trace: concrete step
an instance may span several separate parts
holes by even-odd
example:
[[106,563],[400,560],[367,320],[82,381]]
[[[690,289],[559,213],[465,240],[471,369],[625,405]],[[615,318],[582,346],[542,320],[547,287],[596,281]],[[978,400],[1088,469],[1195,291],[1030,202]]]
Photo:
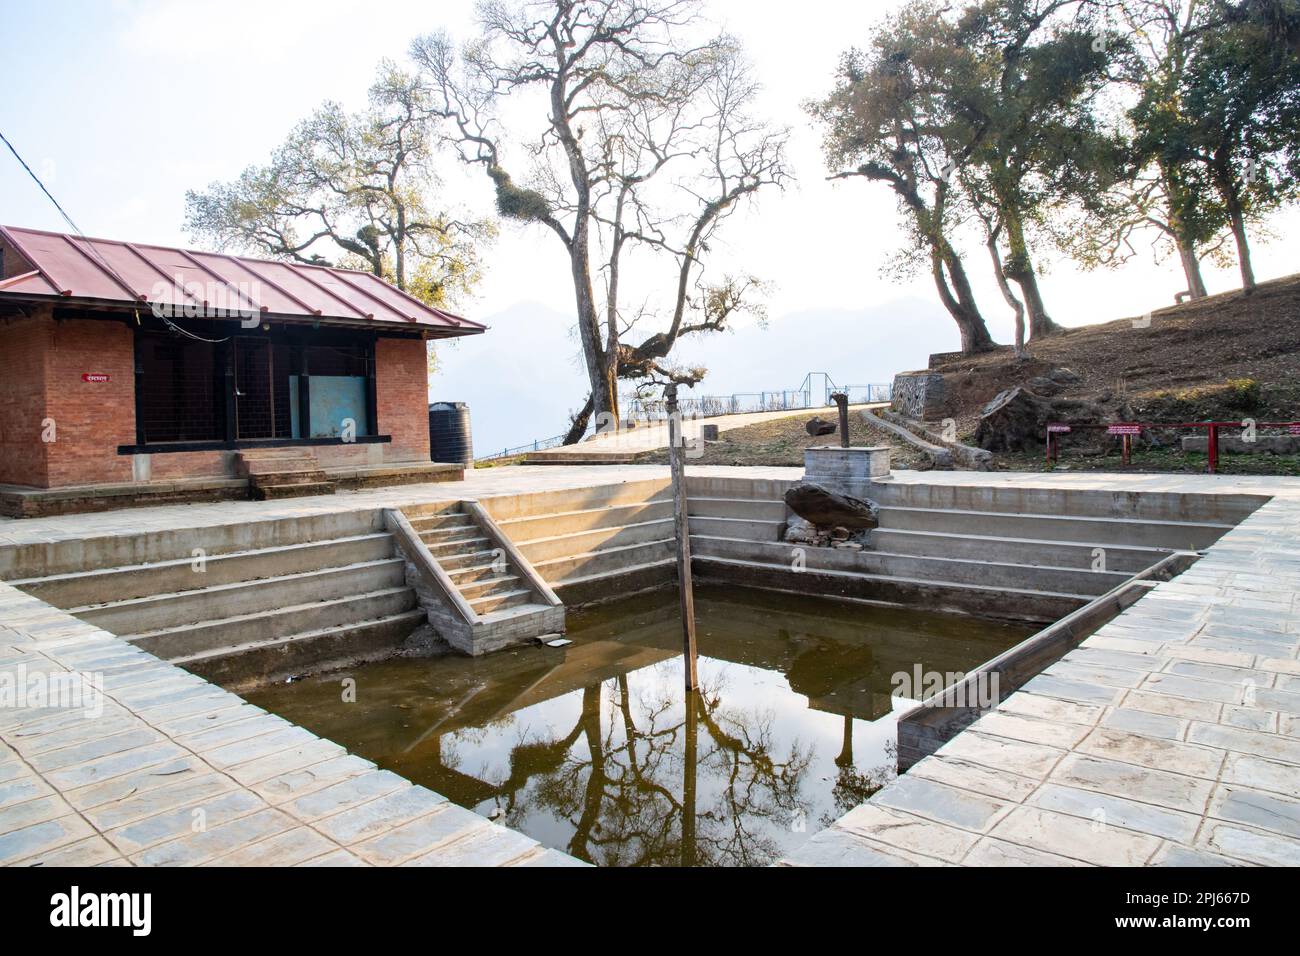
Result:
[[[570,606],[594,603],[600,603],[620,598],[646,589],[664,586],[675,581],[677,573],[676,555],[622,566],[614,572],[605,571],[586,575],[576,575],[554,585],[558,595]],[[617,582],[617,590],[612,590],[612,582]]]
[[16,580],[9,583],[46,602],[62,608],[78,607],[254,580],[288,574],[374,561],[394,556],[393,537],[386,533],[373,533],[322,541],[310,542],[209,556],[199,556],[166,561]]
[[373,508],[350,511],[331,511],[258,521],[248,521],[127,534],[96,536],[89,529],[86,536],[0,549],[0,579],[11,580],[177,560],[191,560],[195,549],[200,549],[209,557],[384,531],[381,510]]
[[266,485],[255,484],[250,487],[251,497],[255,500],[275,500],[289,498],[322,495],[333,495],[336,491],[336,486],[329,482],[304,482]]
[[713,497],[693,496],[688,499],[688,514],[691,516],[783,522],[787,519],[788,511],[783,499],[761,499],[737,497]]
[[487,612],[481,615],[481,623],[489,625],[493,625],[508,621],[514,622],[522,630],[527,630],[527,619],[536,616],[541,616],[552,609],[548,605],[532,602],[523,602],[514,604]]
[[1196,550],[1207,547],[1229,530],[1231,525],[1215,523],[1096,518],[917,508],[883,507],[879,510],[881,528],[1020,538],[1056,542],[1069,542]]
[[335,599],[342,595],[365,593],[404,584],[404,561],[400,558],[385,559],[242,582],[74,608],[69,611],[79,618],[121,636],[262,612],[281,607]]
[[579,455],[542,452],[529,453],[524,460],[525,465],[573,465],[620,465],[637,463],[638,455],[653,449],[647,449],[639,453],[611,453]]
[[312,470],[278,470],[259,473],[251,479],[253,488],[261,488],[300,484],[321,484],[330,483],[326,473],[317,468]]
[[648,502],[635,502],[602,506],[594,508],[521,517],[498,521],[499,527],[514,541],[523,541],[602,528],[619,526],[672,517],[673,507],[671,500],[661,499]]
[[699,534],[766,542],[779,542],[786,520],[740,518],[708,517],[698,516],[690,518],[689,525],[692,534]]
[[1122,518],[1164,521],[1186,521],[1235,524],[1251,513],[1264,502],[1264,496],[1243,494],[1196,494],[1146,491],[1138,492],[1097,489],[1031,488],[1012,486],[967,486],[889,481],[874,483],[871,497],[881,505],[889,506],[1022,514],[1065,515],[1080,517]]
[[545,537],[529,541],[515,541],[519,550],[531,563],[543,562],[550,559],[626,545],[639,544],[673,537],[673,521],[670,517],[651,521],[631,524],[622,527],[604,528],[564,535]]
[[419,532],[421,539],[428,544],[448,544],[456,542],[471,540],[482,536],[481,530],[474,524],[458,525],[460,524],[426,530]]
[[908,606],[934,611],[958,611],[996,618],[1046,623],[1057,620],[1093,599],[1089,595],[938,582],[827,569],[794,569],[788,564],[693,555],[692,571],[701,580]]
[[434,558],[442,568],[450,574],[462,570],[492,566],[493,562],[499,562],[502,556],[499,551],[491,549],[480,549],[461,552],[451,552],[441,555],[435,554]]
[[455,582],[460,593],[468,600],[472,601],[482,597],[493,596],[504,592],[518,590],[522,585],[522,579],[516,574],[506,573],[469,582],[463,583],[459,581]]
[[613,547],[551,559],[534,565],[539,574],[550,584],[564,584],[577,579],[591,579],[621,574],[632,568],[675,557],[674,539],[668,538],[645,543]]
[[532,602],[534,596],[532,591],[527,588],[515,588],[475,598],[469,601],[471,607],[478,615],[482,616],[491,612]]
[[448,530],[455,528],[468,528],[475,527],[469,515],[459,512],[418,516],[414,518],[407,518],[414,530],[421,533],[428,531]]
[[796,479],[766,479],[742,477],[721,477],[688,475],[687,480],[687,493],[689,498],[716,498],[745,499],[765,501],[783,501],[784,492],[800,481]]
[[407,518],[414,525],[418,518],[458,515],[463,515],[460,502],[457,498],[448,500],[431,502],[404,506],[400,509]]
[[489,559],[480,564],[470,564],[455,568],[448,568],[443,564],[443,568],[458,587],[469,585],[488,578],[497,577],[508,572],[504,570],[505,562],[498,560],[494,562],[490,557],[495,552],[485,552]]
[[441,562],[444,557],[451,557],[491,550],[491,541],[480,533],[449,541],[430,540],[422,534],[421,538],[432,555]]
[[523,494],[503,495],[481,499],[480,503],[498,523],[521,517],[579,511],[624,504],[643,504],[661,498],[672,499],[669,478],[660,478],[627,482],[611,482],[607,484]]
[[236,647],[199,652],[172,659],[174,663],[228,689],[236,690],[308,671],[324,669],[333,664],[342,664],[386,657],[428,619],[423,611],[416,608],[362,622],[346,624],[247,642]]
[[691,535],[693,555],[784,564],[793,567],[797,558],[808,569],[841,571],[954,585],[972,585],[1097,596],[1119,585],[1130,577],[1130,573],[1115,571],[1094,571],[1087,567],[1050,567],[976,560],[815,547]]
[[302,633],[340,628],[349,625],[405,613],[417,607],[417,597],[411,588],[400,586],[364,593],[355,593],[329,600],[288,606],[221,619],[205,620],[194,624],[160,629],[126,636],[130,642],[166,660],[175,660],[206,652],[229,651],[260,641],[267,641]]
[[239,459],[237,470],[245,477],[261,477],[269,475],[319,472],[320,464],[315,456],[298,455],[271,458]]
[[871,542],[875,550],[889,553],[999,561],[1033,565],[1090,568],[1097,558],[1096,549],[1102,548],[1106,569],[1135,573],[1153,565],[1170,553],[1172,549],[1127,547],[1119,545],[1099,545],[1087,543],[1055,542],[1027,539],[878,528],[871,533]]

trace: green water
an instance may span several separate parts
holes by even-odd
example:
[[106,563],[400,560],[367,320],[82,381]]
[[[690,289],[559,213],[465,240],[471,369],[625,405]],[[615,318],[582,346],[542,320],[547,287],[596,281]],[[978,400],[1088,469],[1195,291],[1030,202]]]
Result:
[[[696,593],[701,691],[689,711],[685,704],[676,591],[671,589],[569,614],[569,648],[530,646],[474,659],[458,656],[379,663],[259,691],[248,699],[461,804],[572,855],[600,865],[763,865],[778,859],[871,794],[894,774],[893,674],[921,669],[945,672],[969,671],[1029,634],[1029,626],[734,588],[699,587]],[[344,702],[347,677],[355,679],[355,702]]]

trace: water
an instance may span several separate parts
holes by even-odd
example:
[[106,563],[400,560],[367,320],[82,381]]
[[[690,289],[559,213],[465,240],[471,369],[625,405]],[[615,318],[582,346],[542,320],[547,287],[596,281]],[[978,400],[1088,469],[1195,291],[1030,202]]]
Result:
[[690,712],[685,705],[676,591],[663,591],[569,614],[570,648],[526,647],[474,659],[459,656],[384,662],[258,691],[248,699],[467,807],[558,849],[599,865],[764,865],[779,858],[869,796],[894,774],[894,673],[969,671],[1029,634],[1028,626],[733,588],[699,587],[696,594],[701,690]]

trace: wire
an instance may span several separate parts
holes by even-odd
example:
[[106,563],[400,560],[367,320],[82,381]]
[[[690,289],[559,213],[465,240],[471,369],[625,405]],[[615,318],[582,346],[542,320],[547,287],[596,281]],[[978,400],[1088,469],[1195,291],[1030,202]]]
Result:
[[[83,240],[85,251],[96,259],[106,272],[125,289],[130,290],[131,286],[110,265],[23,158],[9,140],[0,131],[0,139],[27,173],[53,205],[71,229]],[[155,315],[174,331],[195,340],[211,344],[218,344],[229,340],[229,336],[222,339],[208,339],[183,329],[174,323],[166,316],[155,311]],[[139,313],[137,308],[136,320],[139,325]]]

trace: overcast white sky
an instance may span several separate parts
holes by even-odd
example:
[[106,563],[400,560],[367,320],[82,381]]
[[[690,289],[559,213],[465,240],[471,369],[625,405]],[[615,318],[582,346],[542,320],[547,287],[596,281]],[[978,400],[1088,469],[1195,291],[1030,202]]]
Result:
[[[0,61],[6,67],[6,95],[0,99],[0,126],[88,235],[183,245],[184,191],[237,175],[246,165],[264,161],[293,125],[326,98],[359,108],[381,57],[402,58],[412,36],[442,28],[463,39],[473,32],[473,0],[377,0],[362,6],[342,0],[51,0],[38,4],[0,0]],[[773,192],[729,222],[714,253],[717,267],[738,267],[773,281],[768,329],[748,327],[683,350],[679,357],[711,368],[702,391],[709,394],[797,387],[808,371],[827,371],[840,384],[889,381],[895,371],[924,365],[928,353],[957,348],[956,332],[925,275],[903,284],[879,274],[899,238],[894,202],[885,187],[861,181],[827,183],[818,141],[799,104],[830,89],[837,57],[845,47],[863,43],[891,0],[812,0],[796,5],[768,0],[711,0],[711,15],[744,41],[765,89],[763,107],[772,118],[795,127],[791,155],[798,183],[783,194]],[[494,326],[485,336],[443,350],[443,370],[431,387],[434,399],[470,401],[479,451],[561,432],[566,412],[586,396],[568,335],[573,299],[564,254],[553,236],[538,229],[507,225],[487,258],[490,269],[476,297],[460,310]],[[1045,261],[1044,290],[1049,312],[1067,326],[1109,320],[1169,304],[1184,284],[1175,259],[1158,264],[1149,257],[1118,272],[1081,273],[1066,261]],[[6,152],[0,155],[0,223],[61,230],[58,214]],[[994,337],[1010,340],[1011,318],[990,278],[983,249],[971,243],[967,262]],[[484,177],[450,172],[449,198],[482,215],[492,208]],[[1264,279],[1297,270],[1295,252],[1260,238],[1256,244],[1256,274]],[[1235,273],[1205,264],[1211,292],[1236,286]],[[1280,237],[1300,226],[1300,215],[1292,211],[1272,226]]]

